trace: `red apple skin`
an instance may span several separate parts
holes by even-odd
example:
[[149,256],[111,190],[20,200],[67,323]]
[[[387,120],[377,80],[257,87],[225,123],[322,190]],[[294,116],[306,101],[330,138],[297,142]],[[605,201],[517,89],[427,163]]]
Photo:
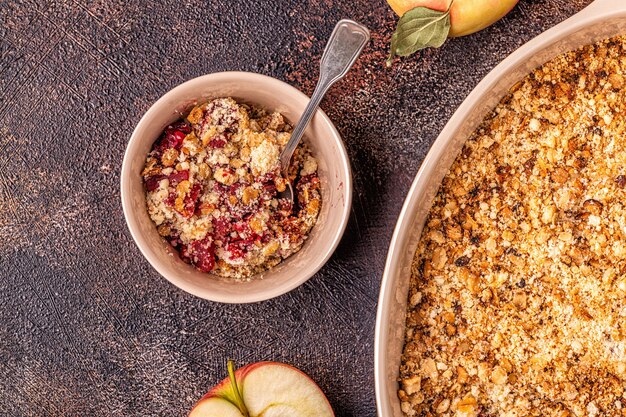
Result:
[[[230,390],[230,379],[231,378],[227,377],[213,387],[203,396],[198,401],[190,411],[188,416],[191,416],[194,412],[200,405],[204,401],[211,398],[228,398],[229,396],[228,394]],[[236,380],[240,381],[238,377],[236,372]],[[239,387],[241,385],[238,383]]]
[[[229,397],[231,386],[230,377],[226,377],[216,385],[209,390],[199,401],[210,398],[215,397],[225,398]],[[238,386],[241,391],[242,388],[242,384],[246,374],[251,370],[262,364],[278,364],[275,362],[256,362],[258,363],[249,364],[235,371],[235,377]]]
[[[269,365],[282,366],[295,371],[299,373],[317,387],[317,384],[306,374],[297,368],[290,365],[278,362],[268,361],[263,361],[259,362],[253,363],[240,368],[235,371],[235,378],[240,391],[246,376],[252,371],[260,367]],[[220,382],[208,391],[196,404],[190,412],[190,415],[193,411],[203,400],[215,397],[229,399],[228,395],[230,388],[230,377],[227,377]],[[329,409],[333,410],[324,394],[323,395],[328,405]]]
[[[213,387],[203,396],[200,399],[190,411],[189,415],[193,414],[194,410],[205,400],[216,397],[226,399],[232,402],[234,399],[230,397],[232,393],[231,388],[230,377],[227,377],[221,381]],[[240,391],[242,386],[242,372],[251,365],[247,365],[235,371],[235,378]]]
[[[483,29],[498,21],[513,9],[519,0],[455,0],[450,10],[451,29],[449,35],[451,37],[465,36]],[[434,10],[443,11],[447,10],[451,0],[387,0],[392,9],[400,16],[412,9],[416,7],[426,7]]]

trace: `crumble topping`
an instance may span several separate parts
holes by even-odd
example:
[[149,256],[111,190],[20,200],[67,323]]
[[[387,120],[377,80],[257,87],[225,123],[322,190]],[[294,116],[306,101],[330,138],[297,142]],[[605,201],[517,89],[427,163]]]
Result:
[[402,410],[406,416],[510,417],[531,416],[626,416],[626,89],[626,37],[616,37],[562,55],[539,68],[515,85],[466,143],[441,185],[424,228],[413,264],[399,392]]
[[321,202],[317,163],[306,144],[300,144],[293,156],[289,176],[294,188],[294,204],[278,197],[280,192],[285,191],[287,183],[280,171],[279,154],[291,135],[292,128],[279,113],[268,113],[264,110],[237,103],[233,98],[220,98],[195,107],[185,118],[167,127],[148,155],[143,172],[148,212],[159,233],[177,249],[182,259],[203,271],[238,279],[246,278],[270,268],[300,249],[317,219]]

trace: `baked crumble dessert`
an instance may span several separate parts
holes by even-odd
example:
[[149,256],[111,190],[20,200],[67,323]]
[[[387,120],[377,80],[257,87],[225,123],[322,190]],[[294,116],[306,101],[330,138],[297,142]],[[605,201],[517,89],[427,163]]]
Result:
[[626,161],[626,37],[616,37],[561,55],[539,68],[513,87],[467,142],[440,187],[424,229],[413,263],[399,393],[402,410],[406,416],[626,416]]
[[279,193],[286,189],[286,180],[281,174],[279,156],[282,149],[289,140],[292,128],[278,112],[268,113],[264,110],[237,103],[233,98],[219,98],[195,107],[185,118],[167,127],[148,155],[143,173],[149,215],[157,227],[158,232],[178,250],[181,258],[201,270],[225,277],[242,279],[271,268],[300,249],[316,221],[320,209],[321,199],[317,163],[306,144],[300,144],[293,157],[289,173],[294,189],[294,206],[288,200],[279,198]]

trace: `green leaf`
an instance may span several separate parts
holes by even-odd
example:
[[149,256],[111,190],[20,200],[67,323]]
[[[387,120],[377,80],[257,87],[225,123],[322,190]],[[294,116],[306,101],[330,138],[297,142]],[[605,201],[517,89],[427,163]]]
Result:
[[240,411],[245,417],[249,417],[249,413],[244,403],[242,395],[235,377],[234,361],[228,359],[227,366],[228,372],[230,380],[232,393],[234,398],[232,402],[238,407]]
[[391,42],[390,55],[387,62],[388,66],[395,56],[407,56],[412,54],[419,50],[429,47],[439,47],[446,41],[451,27],[450,18],[450,9],[443,11],[432,10],[426,7],[416,7],[406,12],[400,19],[396,30],[392,37]]

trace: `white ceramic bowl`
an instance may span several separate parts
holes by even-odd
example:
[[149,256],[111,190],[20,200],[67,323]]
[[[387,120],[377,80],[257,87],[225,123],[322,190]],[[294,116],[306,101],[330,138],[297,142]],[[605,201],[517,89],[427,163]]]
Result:
[[406,199],[392,238],[384,272],[378,306],[375,340],[375,376],[378,417],[403,417],[397,393],[399,371],[405,331],[405,317],[412,262],[426,217],[442,180],[469,136],[514,84],[540,65],[560,54],[609,37],[626,34],[626,2],[622,0],[595,0],[591,5],[576,15],[530,41],[512,54],[485,77],[460,106],[438,137],[423,162]]
[[302,284],[319,270],[329,258],[341,239],[349,217],[352,194],[352,182],[349,161],[345,148],[338,132],[323,111],[318,110],[305,133],[305,138],[318,162],[322,196],[322,205],[318,220],[301,250],[270,270],[256,276],[249,281],[239,282],[200,272],[180,259],[176,251],[159,235],[147,212],[145,194],[141,174],[145,160],[154,142],[166,126],[178,119],[197,103],[219,97],[231,97],[239,101],[282,113],[292,123],[296,122],[309,100],[307,96],[288,84],[267,76],[243,72],[223,72],[198,77],[176,87],[159,99],[146,113],[135,128],[126,150],[121,171],[121,197],[124,214],[132,236],[144,256],[160,274],[176,286],[196,296],[215,301],[229,303],[247,303],[265,300],[284,294]]

